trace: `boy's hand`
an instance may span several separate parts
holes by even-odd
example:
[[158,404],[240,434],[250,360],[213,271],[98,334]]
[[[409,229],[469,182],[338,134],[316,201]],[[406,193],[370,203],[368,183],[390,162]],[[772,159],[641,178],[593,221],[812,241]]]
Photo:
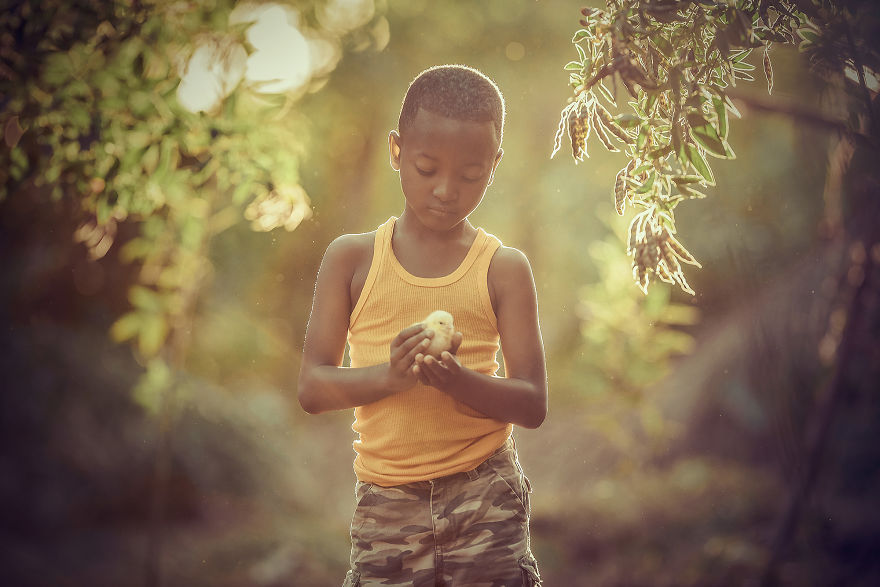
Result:
[[402,391],[411,387],[416,382],[415,363],[415,357],[426,349],[430,343],[430,337],[426,332],[424,324],[418,323],[403,329],[392,341],[390,347],[390,355],[388,375],[388,388],[397,391]]
[[426,355],[420,352],[415,355],[415,364],[413,371],[420,382],[434,387],[442,391],[452,384],[461,372],[463,367],[457,358],[456,353],[462,342],[463,336],[461,332],[457,332],[453,335],[451,350],[442,352],[440,360],[431,355]]

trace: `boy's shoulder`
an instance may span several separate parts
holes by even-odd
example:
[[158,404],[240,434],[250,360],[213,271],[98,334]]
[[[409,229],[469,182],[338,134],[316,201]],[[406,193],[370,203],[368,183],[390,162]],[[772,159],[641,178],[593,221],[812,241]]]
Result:
[[343,234],[334,239],[328,246],[325,253],[325,260],[340,263],[351,264],[356,265],[363,261],[365,257],[371,259],[373,251],[376,231],[366,233],[350,234]]
[[527,256],[520,250],[516,248],[502,244],[498,248],[493,257],[490,266],[490,272],[494,270],[504,272],[516,272],[520,271],[524,268],[531,268]]
[[509,288],[520,288],[526,283],[533,283],[533,278],[530,263],[525,253],[513,247],[500,245],[491,260],[488,273],[488,279],[491,293],[494,298]]

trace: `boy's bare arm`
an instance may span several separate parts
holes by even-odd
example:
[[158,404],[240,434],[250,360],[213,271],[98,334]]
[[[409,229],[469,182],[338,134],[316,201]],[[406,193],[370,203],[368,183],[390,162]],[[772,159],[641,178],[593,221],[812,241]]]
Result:
[[337,238],[328,248],[319,270],[312,309],[307,329],[298,384],[298,399],[305,412],[314,413],[350,408],[371,403],[398,391],[411,387],[416,381],[411,369],[417,352],[424,349],[428,341],[420,324],[401,331],[391,344],[391,361],[382,364],[363,368],[341,368],[352,303],[350,292],[351,279],[358,262],[363,260],[364,249],[351,235]]
[[416,356],[418,374],[424,381],[486,415],[496,419],[529,428],[536,428],[544,421],[547,409],[547,394],[546,371],[543,346],[538,319],[536,291],[530,266],[525,255],[515,249],[504,247],[497,252],[490,267],[489,281],[496,300],[496,313],[507,378],[491,377],[461,366],[454,354],[444,352],[441,363],[430,357]]

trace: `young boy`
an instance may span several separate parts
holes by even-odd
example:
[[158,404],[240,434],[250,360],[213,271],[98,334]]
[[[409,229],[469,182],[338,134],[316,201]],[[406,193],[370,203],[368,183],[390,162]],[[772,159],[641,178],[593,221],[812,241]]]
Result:
[[[535,429],[545,418],[547,407],[546,373],[533,276],[526,256],[467,221],[493,179],[502,156],[503,98],[495,83],[478,71],[463,66],[439,66],[424,71],[408,86],[397,129],[389,134],[391,167],[399,172],[405,207],[399,219],[392,217],[372,233],[340,236],[329,245],[321,265],[305,341],[298,393],[302,408],[309,413],[354,408],[356,493],[357,505],[351,526],[351,567],[344,585],[447,586],[528,586],[541,584],[529,541],[529,484],[521,469],[511,435],[512,424]],[[435,309],[451,312],[456,330],[450,349],[437,358],[424,353],[435,333],[421,321]],[[499,345],[503,352],[506,378],[495,377]],[[347,340],[351,367],[341,367]]]

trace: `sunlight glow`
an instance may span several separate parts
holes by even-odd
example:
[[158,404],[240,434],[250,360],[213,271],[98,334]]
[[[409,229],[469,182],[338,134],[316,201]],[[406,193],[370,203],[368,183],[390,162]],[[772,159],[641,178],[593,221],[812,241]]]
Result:
[[346,32],[359,27],[369,22],[375,12],[374,0],[331,0],[324,5],[319,7],[316,12],[321,25],[329,31]]
[[290,20],[288,13],[280,6],[272,5],[262,12],[254,25],[247,30],[247,39],[257,50],[247,58],[246,79],[256,85],[255,90],[264,93],[278,93],[298,89],[307,83],[311,74],[311,54],[307,40]]
[[212,39],[198,46],[188,61],[180,83],[177,89],[177,98],[183,107],[191,112],[212,111],[238,84],[244,75],[247,55],[243,46],[238,43]]
[[298,185],[285,185],[277,188],[271,192],[255,199],[246,209],[244,214],[246,219],[251,221],[253,230],[266,232],[282,226],[286,231],[292,231],[304,220],[311,217],[310,199],[302,187]]

